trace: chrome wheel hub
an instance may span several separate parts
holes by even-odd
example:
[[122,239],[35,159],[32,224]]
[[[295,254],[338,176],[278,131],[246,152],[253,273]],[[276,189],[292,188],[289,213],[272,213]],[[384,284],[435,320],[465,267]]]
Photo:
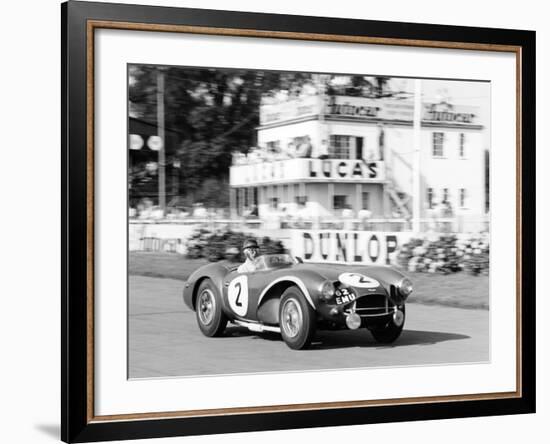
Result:
[[210,289],[205,289],[199,296],[197,307],[198,314],[200,319],[203,324],[207,325],[211,323],[214,317],[215,309],[215,300],[214,295]]
[[299,304],[296,300],[292,299],[288,299],[284,304],[282,311],[281,322],[281,326],[285,334],[289,337],[294,337],[298,335],[302,328],[303,320],[303,316],[301,308]]

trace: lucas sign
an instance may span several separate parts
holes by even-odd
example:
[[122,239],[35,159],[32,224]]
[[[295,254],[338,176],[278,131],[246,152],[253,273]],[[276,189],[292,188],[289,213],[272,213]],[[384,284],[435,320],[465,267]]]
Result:
[[414,235],[410,232],[362,232],[339,230],[294,230],[291,236],[291,250],[294,255],[301,257],[304,261],[313,262],[352,263],[383,265],[389,265],[394,263],[400,246],[409,241]]
[[346,159],[316,159],[297,158],[244,165],[237,165],[230,167],[230,186],[237,186],[303,181],[312,182],[323,182],[332,181],[357,183],[380,182],[385,180],[385,174],[384,161],[368,161],[361,159],[350,160]]

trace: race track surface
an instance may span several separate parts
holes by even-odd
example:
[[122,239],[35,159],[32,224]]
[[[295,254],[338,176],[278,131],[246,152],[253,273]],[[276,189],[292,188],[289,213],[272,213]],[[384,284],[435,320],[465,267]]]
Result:
[[202,335],[195,320],[195,313],[184,306],[181,296],[183,281],[137,276],[129,276],[129,378],[140,378],[225,374],[394,366],[483,362],[489,361],[489,311],[408,303],[405,328],[400,338],[390,346],[377,344],[367,330],[361,329],[354,331],[319,331],[310,349],[297,352],[288,348],[278,334],[262,334],[250,333],[247,329],[229,324],[224,337],[208,338]]

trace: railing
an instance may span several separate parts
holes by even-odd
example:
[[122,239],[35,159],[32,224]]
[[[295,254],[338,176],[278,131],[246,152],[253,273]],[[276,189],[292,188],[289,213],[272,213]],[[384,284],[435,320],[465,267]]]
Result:
[[[267,220],[258,218],[236,218],[196,217],[189,216],[184,218],[161,218],[147,219],[129,218],[130,224],[161,224],[190,226],[212,230],[231,230],[235,231],[250,229],[272,230],[289,229],[320,230],[376,231],[393,232],[403,232],[412,230],[412,224],[411,219],[397,218],[375,218],[363,219],[351,218],[347,219],[339,218],[330,218],[304,219],[296,218],[288,219],[280,218]],[[489,218],[470,218],[457,216],[444,218],[424,218],[420,220],[420,232],[450,233],[473,232],[489,231]]]

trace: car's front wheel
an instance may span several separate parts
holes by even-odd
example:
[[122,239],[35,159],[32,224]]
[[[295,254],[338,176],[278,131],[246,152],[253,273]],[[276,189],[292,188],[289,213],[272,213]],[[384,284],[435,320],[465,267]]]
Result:
[[222,335],[226,327],[228,321],[222,309],[220,296],[218,290],[214,284],[210,279],[204,279],[201,283],[198,290],[195,308],[197,322],[202,333],[206,336],[213,337]]
[[379,326],[371,328],[370,331],[374,338],[377,342],[386,344],[393,343],[401,334],[404,326],[405,318],[405,305],[399,308],[402,313],[402,318],[399,318],[397,325],[394,316],[385,326]]
[[315,334],[316,325],[315,324],[315,313],[313,309],[307,301],[302,293],[298,288],[293,286],[288,288],[282,295],[279,307],[279,322],[282,338],[289,347],[296,350],[303,349],[309,346]]

